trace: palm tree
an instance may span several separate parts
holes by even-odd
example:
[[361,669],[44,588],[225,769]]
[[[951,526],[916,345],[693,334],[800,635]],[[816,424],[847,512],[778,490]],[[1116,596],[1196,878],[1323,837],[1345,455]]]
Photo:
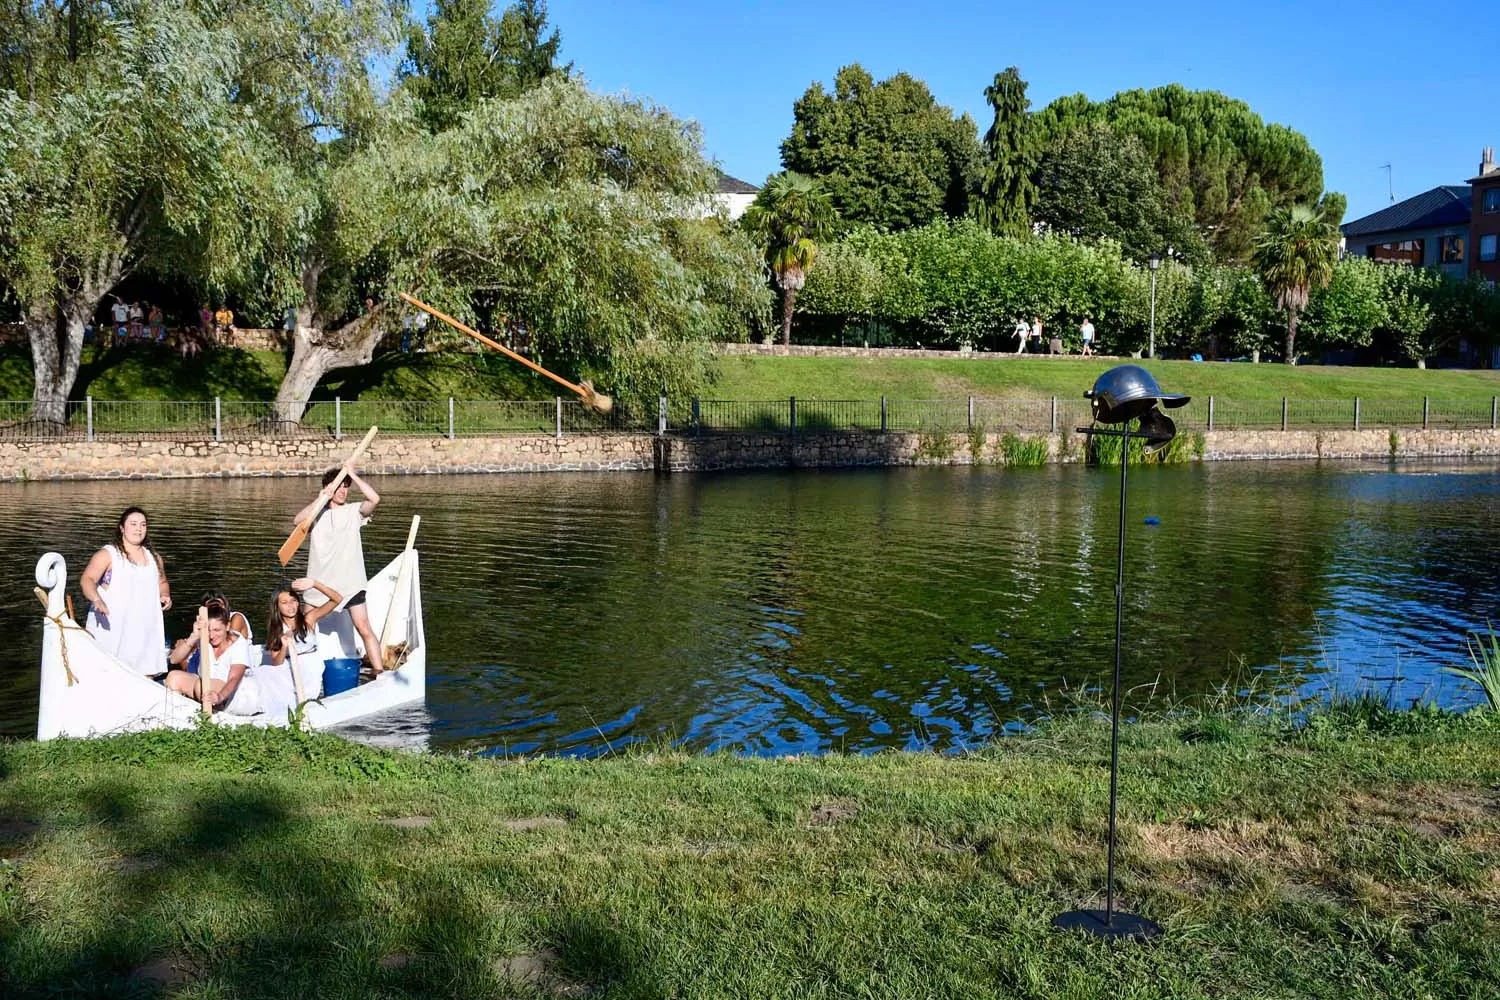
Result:
[[1337,227],[1308,206],[1294,205],[1273,211],[1267,218],[1265,230],[1254,246],[1253,262],[1267,289],[1287,315],[1286,364],[1296,364],[1295,344],[1300,312],[1307,306],[1312,288],[1325,288],[1332,279],[1339,252],[1339,233]]
[[769,179],[743,217],[743,224],[763,248],[764,258],[782,295],[782,341],[789,345],[796,294],[802,289],[817,252],[817,241],[827,238],[837,217],[831,202],[814,179],[795,172],[785,171]]

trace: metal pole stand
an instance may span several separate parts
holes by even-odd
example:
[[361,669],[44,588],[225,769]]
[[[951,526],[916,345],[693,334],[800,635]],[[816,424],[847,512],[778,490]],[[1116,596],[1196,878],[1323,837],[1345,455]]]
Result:
[[1120,508],[1117,551],[1116,610],[1112,694],[1109,816],[1107,858],[1107,896],[1105,909],[1082,909],[1067,911],[1054,918],[1053,926],[1066,930],[1079,930],[1098,937],[1147,940],[1162,936],[1162,927],[1147,918],[1115,910],[1115,862],[1117,838],[1117,810],[1119,749],[1118,744],[1121,710],[1122,629],[1127,501],[1127,475],[1130,438],[1150,439],[1149,435],[1136,431],[1110,431],[1092,428],[1076,428],[1081,433],[1121,438]]

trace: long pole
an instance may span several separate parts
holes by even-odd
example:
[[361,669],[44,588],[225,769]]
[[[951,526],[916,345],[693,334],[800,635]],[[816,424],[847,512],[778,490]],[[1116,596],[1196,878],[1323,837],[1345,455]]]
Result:
[[1148,355],[1151,359],[1155,360],[1154,341],[1155,311],[1156,303],[1156,270],[1153,266],[1151,270],[1149,345]]
[[1121,438],[1122,444],[1116,594],[1116,611],[1112,705],[1111,755],[1107,877],[1106,927],[1112,926],[1114,905],[1116,836],[1118,777],[1118,743],[1121,709],[1122,630],[1127,502],[1127,472],[1130,437]]

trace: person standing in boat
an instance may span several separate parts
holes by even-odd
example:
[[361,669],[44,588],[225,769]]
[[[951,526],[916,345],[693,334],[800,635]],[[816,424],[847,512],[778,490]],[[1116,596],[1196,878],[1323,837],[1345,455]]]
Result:
[[[295,651],[301,677],[304,698],[317,698],[321,692],[323,664],[315,628],[318,621],[336,608],[343,598],[338,591],[312,578],[300,578],[276,592],[273,598],[264,647],[264,662],[277,667],[287,662],[290,650]],[[289,670],[269,672],[261,678],[263,708],[273,716],[279,714],[270,704],[274,701],[286,702],[284,707],[295,708],[295,686]],[[327,600],[315,607],[304,601],[304,593],[315,590]]]
[[203,650],[196,650],[187,658],[187,670],[172,670],[163,682],[167,688],[196,700],[202,700],[200,682],[205,673],[209,679],[208,702],[211,710],[244,716],[255,715],[260,709],[258,683],[249,665],[250,655],[248,641],[232,633],[229,627],[230,616],[226,608],[216,605],[207,610],[208,641],[213,653],[207,670],[203,667]]
[[103,649],[140,674],[154,677],[166,671],[163,612],[171,608],[170,587],[161,557],[149,543],[147,515],[141,508],[132,505],[122,513],[117,523],[116,539],[96,552],[80,575],[80,588],[90,604],[85,627]]
[[[384,669],[379,641],[373,632],[366,603],[367,579],[362,548],[361,529],[381,500],[378,493],[351,468],[346,477],[337,483],[341,469],[331,469],[323,475],[323,487],[318,496],[296,515],[293,524],[302,524],[326,501],[309,532],[308,576],[349,597],[343,602],[362,641],[374,672],[379,675]],[[315,609],[329,600],[320,590],[312,590],[303,595]],[[356,505],[348,503],[351,484],[362,492],[362,501]]]

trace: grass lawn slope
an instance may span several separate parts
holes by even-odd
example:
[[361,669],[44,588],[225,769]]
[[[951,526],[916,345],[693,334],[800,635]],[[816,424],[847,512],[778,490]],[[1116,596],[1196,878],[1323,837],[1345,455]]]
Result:
[[[851,358],[743,357],[731,356],[721,359],[721,379],[707,394],[722,399],[778,399],[790,396],[824,399],[874,399],[883,396],[905,399],[1041,397],[1079,398],[1101,372],[1122,362],[1114,359],[1002,360]],[[1434,399],[1486,398],[1500,394],[1500,371],[1431,370],[1172,361],[1142,361],[1167,391],[1232,399],[1300,398],[1305,399],[1407,399],[1428,396]]]
[[389,753],[286,732],[204,730],[0,748],[0,995],[236,997],[575,996],[653,998],[1497,997],[1500,984],[1500,727],[1480,715],[1331,713],[1299,731],[1211,716],[1130,724],[1123,733],[1120,881],[1123,902],[1166,927],[1153,945],[1114,945],[1051,929],[1058,911],[1103,901],[1108,724],[1086,716],[1058,722],[970,757],[891,753],[775,760],[644,752],[592,762],[552,759],[511,763]]

